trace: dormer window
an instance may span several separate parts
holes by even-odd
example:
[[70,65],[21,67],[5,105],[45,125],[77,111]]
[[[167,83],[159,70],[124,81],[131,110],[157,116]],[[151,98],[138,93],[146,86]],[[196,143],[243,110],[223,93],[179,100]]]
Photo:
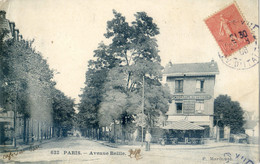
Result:
[[204,92],[204,80],[197,80],[196,83],[196,92]]

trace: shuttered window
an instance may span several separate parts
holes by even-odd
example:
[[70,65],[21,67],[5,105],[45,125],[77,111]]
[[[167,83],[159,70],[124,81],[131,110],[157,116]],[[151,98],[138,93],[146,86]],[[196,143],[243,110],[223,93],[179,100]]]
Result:
[[175,83],[175,91],[176,93],[183,92],[183,80],[176,80]]

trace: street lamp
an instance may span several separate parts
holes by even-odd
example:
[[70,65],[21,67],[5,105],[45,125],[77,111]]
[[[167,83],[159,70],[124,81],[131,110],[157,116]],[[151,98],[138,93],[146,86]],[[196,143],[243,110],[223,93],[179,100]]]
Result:
[[140,146],[143,146],[143,132],[144,128],[143,130],[144,127],[143,126],[144,122],[143,124],[144,116],[144,75],[143,78],[143,82],[142,95],[142,145]]

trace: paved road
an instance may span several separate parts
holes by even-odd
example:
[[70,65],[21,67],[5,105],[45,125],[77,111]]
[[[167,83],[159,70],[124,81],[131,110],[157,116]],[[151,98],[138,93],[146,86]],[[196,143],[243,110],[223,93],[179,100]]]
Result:
[[149,152],[144,151],[144,148],[140,147],[141,151],[141,159],[137,160],[128,156],[129,152],[128,151],[130,147],[124,147],[114,148],[108,147],[94,141],[87,140],[84,138],[69,137],[69,138],[62,139],[49,142],[42,145],[33,147],[36,150],[32,151],[28,150],[14,154],[10,160],[6,159],[8,158],[7,153],[1,154],[2,160],[0,162],[9,163],[79,163],[120,163],[124,164],[129,163],[150,163],[148,164],[157,163],[222,163],[235,163],[250,164],[250,159],[253,163],[257,163],[258,150],[257,147],[253,147],[239,146],[231,145],[227,147],[223,147],[208,149],[196,149],[196,146],[190,150],[186,149],[176,149],[173,144],[172,148],[166,147],[158,147],[154,148]]

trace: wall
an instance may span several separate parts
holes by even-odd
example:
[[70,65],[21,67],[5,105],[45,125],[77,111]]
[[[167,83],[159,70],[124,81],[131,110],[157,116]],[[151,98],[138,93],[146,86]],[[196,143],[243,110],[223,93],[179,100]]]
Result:
[[[205,77],[199,76],[195,76],[197,77],[168,77],[166,81],[170,89],[171,94],[176,95],[209,95],[212,97],[208,100],[204,100],[204,109],[203,114],[205,114],[210,115],[214,113],[214,108],[213,110],[214,102],[214,90],[215,80],[215,76],[203,76]],[[175,80],[180,80],[183,79],[183,93],[175,93]],[[197,92],[196,89],[196,81],[200,79],[203,79],[204,81],[204,92]],[[173,101],[170,105],[168,113],[169,115],[176,114],[177,114],[175,102],[180,100],[173,100]],[[196,99],[192,99],[195,101],[196,101]]]

